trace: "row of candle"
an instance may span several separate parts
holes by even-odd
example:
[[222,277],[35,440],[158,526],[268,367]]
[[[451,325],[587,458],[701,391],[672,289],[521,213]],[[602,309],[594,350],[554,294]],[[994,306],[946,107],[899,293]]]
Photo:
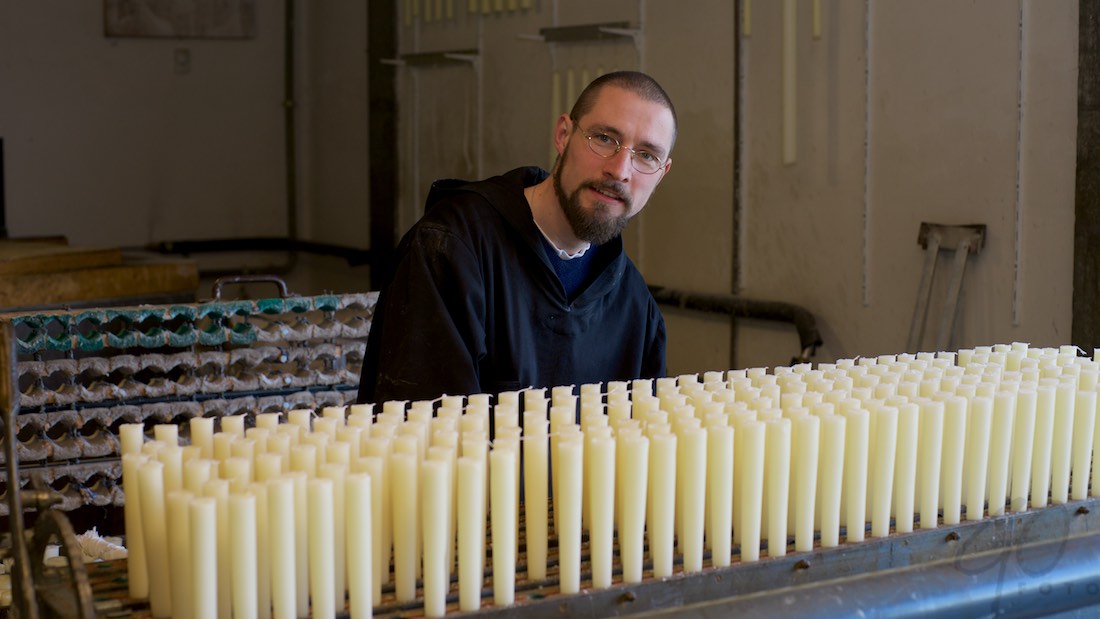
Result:
[[[918,516],[922,528],[958,523],[964,510],[970,520],[1011,510],[1085,498],[1096,441],[1097,361],[1078,357],[1075,349],[1033,349],[1019,343],[950,353],[887,356],[766,370],[762,368],[598,385],[564,386],[503,393],[491,405],[489,396],[443,396],[437,401],[325,408],[319,417],[306,410],[256,415],[254,428],[245,429],[245,417],[222,417],[216,434],[212,418],[191,419],[189,446],[179,447],[177,426],[155,426],[153,443],[145,443],[141,424],[122,426],[122,444],[132,596],[150,596],[154,616],[203,616],[196,602],[216,582],[218,607],[250,615],[301,616],[329,616],[328,608],[343,607],[347,593],[352,614],[367,614],[391,578],[397,602],[415,601],[420,579],[426,616],[442,616],[456,563],[460,610],[480,609],[487,534],[492,541],[493,604],[513,603],[518,553],[520,479],[523,483],[527,580],[545,579],[551,532],[556,533],[560,591],[580,591],[582,534],[587,529],[592,587],[611,586],[613,547],[619,545],[623,582],[642,580],[647,539],[653,577],[671,576],[677,552],[686,572],[702,570],[705,547],[714,566],[729,565],[736,544],[741,562],[785,554],[792,532],[795,552],[839,545],[842,527],[848,542],[862,541],[869,521],[872,537],[911,531]],[[182,513],[190,513],[190,551],[184,542]],[[213,537],[199,526],[214,509]],[[254,521],[256,537],[235,534]],[[220,549],[213,569],[206,543]],[[178,574],[189,560],[192,582]]]

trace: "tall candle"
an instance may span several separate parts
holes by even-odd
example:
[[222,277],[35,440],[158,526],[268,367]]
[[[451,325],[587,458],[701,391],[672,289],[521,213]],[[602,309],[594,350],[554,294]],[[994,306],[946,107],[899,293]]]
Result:
[[418,480],[418,459],[414,454],[396,452],[391,454],[389,464],[391,479],[392,504],[393,514],[392,520],[393,530],[395,595],[399,602],[410,602],[416,599],[416,563],[419,557],[416,532],[419,491]]
[[174,424],[156,424],[154,427],[154,439],[167,444],[178,446],[179,442],[178,437],[178,432],[179,428]]
[[267,413],[259,413],[255,415],[256,428],[265,428],[274,430],[278,427],[282,413],[274,412],[269,412]]
[[1012,432],[1015,421],[1016,401],[1016,393],[1009,391],[999,391],[995,395],[990,441],[990,458],[988,474],[988,513],[990,517],[1004,514],[1008,487],[1008,479],[1011,450]]
[[941,468],[941,481],[943,509],[943,520],[945,525],[959,524],[961,517],[963,466],[966,442],[968,401],[960,396],[946,396],[944,400],[943,431]]
[[1055,382],[1040,381],[1036,389],[1036,413],[1035,432],[1033,446],[1031,501],[1033,508],[1040,508],[1047,505],[1050,483],[1051,459],[1052,455],[1055,403]]
[[168,552],[170,565],[172,617],[189,617],[193,615],[193,594],[191,560],[191,542],[190,503],[194,496],[190,491],[174,490],[166,494],[168,545]]
[[618,471],[617,482],[622,488],[620,508],[622,508],[621,525],[619,531],[619,542],[624,582],[633,583],[642,581],[646,501],[646,485],[648,474],[649,440],[639,435],[631,435],[618,439],[619,461],[623,465]]
[[123,489],[125,493],[124,514],[124,522],[128,553],[127,561],[128,589],[131,598],[144,599],[149,597],[149,579],[141,514],[140,487],[140,470],[149,459],[137,451],[122,455],[123,477]]
[[124,456],[130,454],[139,454],[145,441],[144,426],[142,423],[127,423],[119,425],[120,449],[120,455]]
[[214,418],[210,417],[192,417],[189,422],[191,444],[200,448],[202,458],[209,459],[213,457],[213,444]]
[[920,408],[913,402],[901,403],[897,408],[898,414],[895,459],[895,472],[893,492],[895,498],[894,507],[896,532],[907,533],[913,531],[918,445]]
[[205,496],[213,498],[216,503],[216,514],[217,572],[219,576],[217,585],[218,599],[218,616],[229,616],[232,612],[232,594],[231,541],[229,537],[229,481],[222,479],[211,479],[202,490]]
[[845,447],[846,418],[836,414],[821,415],[821,446],[818,495],[820,499],[818,510],[820,514],[821,543],[822,547],[833,547],[839,545],[840,515]]
[[500,606],[513,604],[514,598],[517,514],[516,509],[516,452],[511,449],[494,449],[489,453],[490,467],[490,511],[493,552],[493,586],[494,604]]
[[268,513],[269,517],[268,539],[263,542],[269,545],[271,556],[271,584],[273,615],[274,619],[294,619],[296,615],[295,534],[294,501],[294,483],[289,477],[276,477],[267,482]]
[[459,609],[464,612],[476,611],[481,607],[482,563],[484,554],[483,533],[485,524],[484,499],[484,467],[480,459],[465,456],[458,459],[458,515]]
[[812,551],[814,542],[815,504],[820,444],[820,418],[813,415],[802,415],[792,421],[797,430],[795,434],[797,441],[794,447],[796,455],[794,459],[796,466],[792,472],[793,498],[793,507],[795,515],[795,550],[801,552]]
[[288,423],[299,428],[302,435],[312,430],[311,422],[313,414],[311,409],[294,409],[287,412]]
[[217,537],[216,533],[217,513],[216,499],[209,497],[201,497],[192,499],[190,506],[191,569],[193,593],[193,617],[216,617],[218,612],[218,604]]
[[163,472],[164,465],[156,461],[146,463],[140,468],[139,475],[142,526],[149,578],[149,590],[150,608],[154,617],[169,617],[172,611],[169,562]]
[[1076,385],[1072,380],[1059,382],[1056,391],[1054,425],[1051,456],[1051,500],[1054,505],[1068,503],[1072,453],[1073,431],[1074,424]]
[[898,431],[898,409],[895,407],[881,406],[873,413],[874,437],[870,462],[871,472],[871,534],[875,537],[885,537],[889,534],[891,501],[893,488],[895,457]]
[[734,428],[727,425],[711,425],[706,430],[707,437],[706,454],[706,482],[708,486],[709,524],[707,535],[711,548],[713,565],[722,567],[730,565],[732,546],[732,499],[734,468]]
[[336,613],[334,568],[335,564],[333,549],[334,539],[332,527],[322,525],[334,521],[333,480],[326,478],[316,478],[308,481],[309,521],[315,524],[309,528],[309,557],[311,613],[313,617],[333,617]]
[[765,487],[764,491],[767,515],[768,556],[773,557],[784,556],[786,552],[789,488],[790,484],[791,420],[786,418],[779,418],[766,421],[765,472]]
[[240,439],[244,439],[244,425],[245,415],[237,415],[235,416],[222,416],[220,422],[221,433],[232,435]]
[[421,464],[421,491],[420,502],[422,513],[423,539],[423,579],[424,613],[426,617],[440,617],[446,613],[446,598],[449,587],[449,579],[447,575],[447,547],[450,516],[451,477],[449,460],[428,459]]
[[1072,450],[1072,486],[1071,499],[1076,500],[1085,500],[1088,496],[1088,490],[1094,438],[1097,394],[1095,390],[1087,391],[1079,389],[1076,393]]
[[560,478],[556,488],[558,494],[555,500],[555,519],[558,524],[559,534],[559,585],[562,593],[578,593],[580,588],[581,540],[582,469],[584,445],[580,438],[564,437],[558,444],[557,454],[559,459],[558,474]]
[[966,472],[965,484],[966,490],[967,520],[973,521],[982,519],[984,512],[984,504],[986,493],[986,484],[993,409],[993,403],[990,398],[980,396],[974,398],[971,402],[967,431]]
[[254,495],[237,493],[230,496],[229,503],[229,517],[230,521],[229,538],[232,544],[231,555],[233,613],[234,618],[251,619],[258,617],[257,598],[257,542],[256,519],[256,499]]
[[747,420],[738,427],[739,440],[738,447],[741,453],[738,475],[741,481],[740,506],[740,554],[742,562],[750,562],[759,560],[761,536],[761,526],[764,486],[764,474],[766,455],[766,423],[759,421]]
[[548,420],[525,417],[525,437],[523,445],[526,540],[527,558],[527,576],[529,580],[540,580],[546,578],[546,570],[548,546],[548,484],[549,480],[548,441]]
[[922,529],[936,528],[938,524],[938,511],[940,496],[940,488],[944,423],[944,406],[942,402],[931,400],[921,403],[920,414],[919,444],[920,448],[918,465],[919,469],[919,493],[920,525]]
[[364,473],[352,473],[346,477],[347,537],[348,548],[347,559],[349,610],[351,618],[370,617],[372,613],[374,581],[372,573],[374,560],[372,545],[373,530],[372,515],[372,500],[373,490],[371,477]]
[[334,598],[340,609],[344,607],[346,588],[346,527],[345,478],[347,474],[347,467],[340,464],[326,464],[321,467],[319,476],[331,479],[333,483],[333,519],[331,523],[333,538],[333,555],[334,567],[333,576]]
[[607,437],[591,436],[588,440],[585,448],[589,458],[590,468],[586,470],[589,482],[588,487],[591,516],[589,531],[589,545],[593,587],[597,589],[607,588],[611,585],[612,573],[612,559],[614,540],[614,493],[616,472],[615,465],[615,440]]

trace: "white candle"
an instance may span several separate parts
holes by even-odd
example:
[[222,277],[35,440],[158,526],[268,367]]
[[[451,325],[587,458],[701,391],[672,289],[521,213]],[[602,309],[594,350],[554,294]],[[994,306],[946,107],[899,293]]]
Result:
[[788,418],[779,418],[766,421],[765,469],[765,498],[767,514],[768,557],[784,556],[786,552],[789,484],[790,480],[791,423]]
[[494,449],[489,453],[490,467],[490,513],[493,554],[493,586],[494,604],[499,606],[510,605],[514,600],[514,594],[517,516],[516,509],[516,473],[515,466],[516,452],[511,449]]
[[166,496],[171,492],[182,489],[183,485],[182,480],[182,450],[178,445],[172,444],[167,444],[156,452],[156,459],[163,464],[164,490]]
[[480,459],[465,456],[458,459],[458,483],[457,487],[458,509],[459,605],[462,612],[471,612],[481,608],[481,589],[483,578],[482,564],[484,555],[483,534],[485,524],[484,499],[484,467]]
[[192,583],[193,591],[193,617],[217,617],[218,609],[217,533],[216,535],[217,511],[216,499],[209,497],[201,497],[192,499],[190,506],[190,527]]
[[588,491],[591,508],[591,516],[589,532],[589,545],[593,587],[599,589],[610,587],[612,578],[612,559],[614,539],[614,494],[616,472],[615,467],[615,440],[610,438],[593,436],[589,438],[585,449],[588,453],[590,468],[586,471],[589,477]]
[[149,590],[150,608],[154,617],[169,617],[172,611],[170,576],[163,473],[163,464],[154,461],[146,463],[140,468],[139,475],[142,526],[149,578]]
[[168,551],[170,564],[172,617],[189,617],[193,615],[193,595],[191,559],[191,542],[190,503],[194,496],[191,492],[175,490],[166,494],[168,545]]
[[275,412],[271,412],[267,413],[260,413],[255,416],[256,426],[258,428],[265,428],[275,430],[280,423],[281,413]]
[[240,439],[244,439],[244,425],[245,415],[238,415],[236,416],[223,416],[220,423],[221,433],[232,435]]
[[332,522],[334,570],[333,575],[334,599],[340,609],[344,609],[346,589],[346,526],[345,479],[347,472],[346,466],[339,464],[326,464],[321,467],[319,476],[333,480],[333,518]]
[[966,441],[968,400],[960,396],[946,396],[944,400],[944,413],[942,451],[941,479],[944,525],[958,524],[961,519],[963,468]]
[[374,581],[373,572],[374,555],[372,548],[373,529],[372,514],[372,500],[373,490],[371,477],[364,473],[352,473],[347,476],[345,490],[347,513],[347,562],[349,602],[349,610],[351,618],[370,617],[372,613]]
[[619,534],[619,542],[624,582],[631,583],[641,582],[643,573],[645,517],[646,507],[649,448],[649,440],[639,435],[631,435],[617,439],[622,466],[617,477],[618,484],[622,487],[621,502],[622,513]]
[[156,424],[154,427],[154,439],[167,444],[178,446],[179,442],[178,437],[178,432],[179,428],[174,424]]
[[1078,390],[1076,394],[1074,421],[1074,436],[1072,444],[1072,488],[1071,497],[1074,501],[1087,499],[1094,438],[1097,396],[1095,391]]
[[296,615],[296,574],[294,492],[294,483],[289,477],[278,477],[267,481],[267,490],[269,525],[268,545],[271,553],[271,582],[273,617],[277,619],[293,619]]
[[418,478],[418,461],[414,454],[393,452],[390,456],[389,464],[392,494],[395,596],[399,602],[410,602],[416,599],[416,563],[419,557],[416,531],[419,493]]
[[144,425],[140,423],[128,423],[119,425],[120,449],[120,455],[139,454],[145,441],[144,429]]
[[333,549],[334,539],[332,527],[322,525],[334,521],[333,482],[329,478],[316,478],[308,481],[309,521],[315,524],[309,528],[309,557],[311,613],[313,617],[332,617],[336,614],[334,565],[335,561]]
[[300,433],[304,434],[312,431],[311,422],[313,414],[311,409],[295,409],[287,412],[288,423],[300,428]]
[[990,398],[978,396],[971,400],[970,412],[968,421],[965,472],[965,485],[967,512],[967,520],[971,521],[983,519],[989,449],[993,409],[993,403]]
[[123,476],[123,489],[125,493],[124,514],[125,533],[128,551],[127,561],[128,589],[131,598],[144,599],[149,598],[149,579],[141,514],[140,489],[140,469],[149,459],[135,451],[122,456]]
[[730,564],[732,548],[732,499],[734,468],[733,462],[734,440],[734,428],[727,425],[713,425],[707,427],[706,464],[706,481],[708,486],[709,524],[707,535],[711,548],[713,565],[724,567]]
[[217,572],[219,576],[217,585],[218,599],[218,616],[229,616],[232,611],[232,593],[231,542],[229,538],[229,481],[221,479],[210,479],[203,490],[205,496],[213,498],[216,503],[216,514]]
[[896,532],[907,533],[913,530],[919,430],[919,407],[916,403],[907,402],[897,405],[898,414],[894,469],[895,473],[893,491]]
[[1051,500],[1054,505],[1068,503],[1071,467],[1076,387],[1072,380],[1059,382],[1056,391],[1054,426],[1051,455]]
[[558,473],[561,479],[557,485],[558,496],[555,500],[555,519],[559,526],[559,582],[562,593],[577,593],[580,589],[581,537],[581,526],[583,442],[578,438],[564,438],[559,440],[557,453],[559,461]]
[[821,543],[822,547],[833,547],[839,545],[840,515],[845,447],[846,420],[842,415],[828,414],[820,416],[822,433],[819,478],[819,490],[820,504],[818,510],[820,514]]
[[449,587],[449,579],[447,575],[447,557],[448,529],[450,521],[451,489],[450,460],[428,459],[421,464],[421,491],[420,502],[422,515],[424,615],[428,617],[442,617],[446,612],[446,598]]
[[230,521],[229,538],[232,543],[231,557],[233,618],[254,619],[258,616],[257,599],[257,542],[256,519],[256,499],[254,495],[237,493],[230,496],[229,503],[229,517]]
[[544,419],[529,418],[525,417],[525,438],[523,443],[526,540],[527,558],[527,576],[529,580],[540,580],[546,578],[546,571],[548,544],[548,437],[548,422]]
[[990,443],[990,460],[988,474],[988,513],[990,517],[1004,514],[1008,485],[1008,479],[1011,450],[1012,430],[1015,422],[1016,394],[1008,391],[1000,391],[995,394]]
[[820,445],[820,418],[813,415],[803,415],[793,420],[793,425],[797,428],[794,460],[796,466],[792,472],[793,498],[793,508],[795,516],[795,551],[806,552],[813,550],[815,515],[815,505]]
[[883,406],[873,413],[874,436],[873,449],[870,461],[871,470],[871,534],[875,537],[885,537],[889,534],[891,501],[893,488],[895,456],[898,430],[898,408]]
[[922,403],[920,412],[919,463],[919,491],[920,525],[922,529],[936,528],[938,524],[938,511],[940,496],[940,488],[944,423],[944,406],[942,402],[929,400]]
[[1040,508],[1047,505],[1050,483],[1051,456],[1054,422],[1055,400],[1055,381],[1041,381],[1036,388],[1036,411],[1035,434],[1033,445],[1031,500],[1032,508]]
[[764,473],[766,457],[766,423],[754,420],[746,420],[739,427],[737,447],[741,453],[738,476],[741,481],[740,506],[740,554],[742,562],[750,562],[759,560],[761,541],[761,526],[764,488]]

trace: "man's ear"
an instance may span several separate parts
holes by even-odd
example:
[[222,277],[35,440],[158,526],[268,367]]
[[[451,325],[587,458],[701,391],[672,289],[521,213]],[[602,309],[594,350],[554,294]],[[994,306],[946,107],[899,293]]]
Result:
[[559,156],[563,153],[570,134],[573,129],[573,122],[568,113],[564,113],[558,118],[554,133],[554,142]]
[[661,174],[661,178],[658,179],[658,185],[670,171],[672,166],[672,158],[668,158],[663,166],[663,171]]

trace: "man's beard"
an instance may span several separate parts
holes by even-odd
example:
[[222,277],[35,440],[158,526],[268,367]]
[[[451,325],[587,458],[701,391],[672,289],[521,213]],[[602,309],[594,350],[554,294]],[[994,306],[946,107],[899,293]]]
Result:
[[623,200],[626,213],[630,212],[632,202],[621,183],[607,182],[602,183],[588,182],[582,184],[572,193],[566,196],[561,183],[561,177],[564,161],[568,154],[567,146],[553,173],[553,186],[561,207],[577,238],[595,245],[601,245],[619,236],[626,227],[631,217],[626,214],[615,216],[603,216],[608,208],[598,201],[594,211],[590,212],[582,208],[580,192],[586,188],[601,190],[617,195]]

